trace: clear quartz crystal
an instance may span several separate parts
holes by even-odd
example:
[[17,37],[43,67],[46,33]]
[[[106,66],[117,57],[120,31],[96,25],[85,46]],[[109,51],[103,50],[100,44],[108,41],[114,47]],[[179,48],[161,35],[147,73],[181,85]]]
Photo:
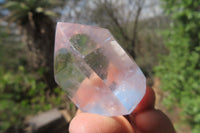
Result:
[[146,79],[140,69],[136,64],[126,53],[117,42],[111,34],[107,29],[97,27],[78,24],[66,23],[58,22],[57,25],[55,42],[54,63],[54,72],[56,81],[60,86],[68,95],[70,99],[74,102],[81,111],[86,112],[99,114],[109,116],[126,115],[131,113],[142,99],[145,93],[146,89]]

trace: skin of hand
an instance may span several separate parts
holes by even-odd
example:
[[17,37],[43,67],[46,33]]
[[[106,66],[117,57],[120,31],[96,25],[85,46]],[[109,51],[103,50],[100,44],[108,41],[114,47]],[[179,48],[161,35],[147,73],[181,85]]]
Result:
[[147,86],[146,92],[145,95],[134,111],[129,115],[125,116],[121,116],[109,117],[96,114],[84,113],[80,111],[77,112],[77,114],[72,120],[70,124],[69,129],[70,133],[175,133],[175,130],[171,122],[167,116],[159,110],[158,110],[154,108],[155,102],[155,96],[154,92],[151,88]]

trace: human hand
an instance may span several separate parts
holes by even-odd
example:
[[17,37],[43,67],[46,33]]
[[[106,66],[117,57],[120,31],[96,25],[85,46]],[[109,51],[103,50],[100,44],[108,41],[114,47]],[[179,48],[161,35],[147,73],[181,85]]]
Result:
[[155,95],[153,91],[150,87],[147,87],[145,96],[135,109],[130,115],[124,116],[108,117],[100,115],[87,113],[83,113],[79,111],[78,111],[76,116],[71,121],[69,129],[70,133],[175,133],[174,127],[173,126],[171,122],[165,114],[158,110],[154,108],[155,100]]

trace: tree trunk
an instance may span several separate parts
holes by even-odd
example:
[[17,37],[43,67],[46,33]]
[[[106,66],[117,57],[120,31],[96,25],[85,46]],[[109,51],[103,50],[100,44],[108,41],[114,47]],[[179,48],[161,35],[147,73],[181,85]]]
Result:
[[44,75],[44,79],[47,84],[49,88],[53,88],[57,85],[56,84],[54,80],[53,65],[54,46],[55,30],[55,24],[52,19],[43,15],[37,14],[34,16],[32,16],[32,21],[29,20],[29,23],[26,24],[21,26],[24,28],[24,32],[23,33],[26,37],[25,41],[26,41],[29,51],[29,62],[28,62],[31,69],[38,70],[42,68],[46,69],[45,70]]

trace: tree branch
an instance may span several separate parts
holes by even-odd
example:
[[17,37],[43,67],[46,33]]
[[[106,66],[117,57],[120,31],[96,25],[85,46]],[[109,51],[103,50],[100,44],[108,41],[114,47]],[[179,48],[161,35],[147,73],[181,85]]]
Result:
[[[134,43],[135,42],[137,38],[137,34],[138,24],[139,19],[142,9],[143,3],[144,3],[143,1],[141,6],[141,4],[138,4],[137,8],[138,7],[135,19],[134,24],[133,31],[133,35],[132,42]],[[141,0],[139,0],[139,1],[140,1]]]
[[126,33],[124,30],[124,29],[120,24],[118,20],[115,16],[114,14],[114,10],[113,9],[111,10],[106,6],[108,5],[107,0],[104,5],[103,3],[106,12],[107,12],[109,16],[112,20],[116,26],[119,30],[121,35],[122,35],[124,39],[129,40],[130,40],[130,38]]

